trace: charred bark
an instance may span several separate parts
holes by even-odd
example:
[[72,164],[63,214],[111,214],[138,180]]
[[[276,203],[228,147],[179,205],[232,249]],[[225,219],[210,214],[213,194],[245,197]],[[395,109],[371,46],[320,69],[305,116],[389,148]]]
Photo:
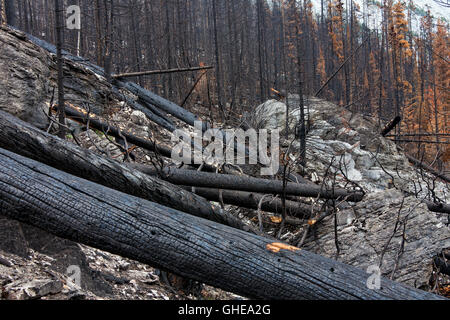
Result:
[[81,124],[86,125],[89,121],[89,127],[99,130],[108,134],[116,138],[120,138],[125,137],[128,143],[133,144],[146,150],[154,152],[159,154],[165,157],[170,158],[172,154],[172,150],[168,147],[162,145],[158,145],[149,140],[137,137],[128,133],[122,131],[118,128],[110,125],[106,122],[92,115],[89,115],[67,105],[66,110],[66,115],[71,119]]
[[213,206],[203,198],[186,191],[181,188],[129,168],[116,161],[104,158],[90,151],[82,149],[70,143],[39,130],[7,113],[0,111],[0,147],[33,159],[69,173],[129,194],[204,218],[245,230],[250,230],[250,228],[233,216],[218,208]]
[[[223,200],[224,204],[232,205],[257,210],[260,202],[263,198],[264,194],[239,191],[224,190],[208,188],[195,188],[195,193],[211,201],[219,202]],[[311,206],[297,202],[291,201],[286,201],[286,209],[288,215],[301,218],[308,218],[312,212]],[[263,211],[281,214],[283,210],[282,207],[282,202],[280,198],[271,199],[269,198],[262,203],[261,210]],[[187,190],[191,190],[192,187],[183,186]],[[299,224],[298,221],[290,224]],[[220,192],[222,192],[222,199],[220,197]]]
[[140,76],[149,75],[155,75],[172,73],[191,72],[195,71],[208,70],[214,68],[211,66],[206,66],[204,67],[180,68],[169,69],[165,70],[158,70],[146,71],[130,73],[125,73],[114,75],[112,76],[115,78],[123,78]]
[[367,285],[368,274],[362,270],[299,249],[272,243],[267,239],[196,217],[89,182],[5,150],[0,149],[0,214],[19,221],[36,226],[55,235],[149,264],[154,267],[252,298],[271,299],[445,299],[436,295],[405,286],[383,278],[380,290],[370,290]]
[[[149,167],[142,172],[151,175],[157,175],[165,180],[178,185],[182,185],[209,188],[223,189],[244,191],[268,194],[284,194],[283,181],[257,178],[218,174],[194,171],[171,168],[166,168],[161,171]],[[354,192],[343,189],[325,190],[316,185],[312,185],[291,183],[287,183],[285,190],[287,195],[307,197],[318,197],[328,199],[346,199],[347,201],[358,202],[362,200],[365,195],[361,192]]]
[[447,176],[443,173],[436,170],[430,166],[423,162],[405,153],[405,155],[408,159],[408,160],[412,162],[416,167],[425,169],[426,170],[434,175],[439,178],[445,181],[446,182],[450,183],[450,177]]
[[384,137],[390,133],[401,121],[403,119],[399,116],[397,116],[392,120],[385,126],[381,132],[381,135]]

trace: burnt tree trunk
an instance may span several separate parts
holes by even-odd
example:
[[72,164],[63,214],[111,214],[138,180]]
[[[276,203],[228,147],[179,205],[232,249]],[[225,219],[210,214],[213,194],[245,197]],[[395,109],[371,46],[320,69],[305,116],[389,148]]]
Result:
[[163,270],[252,298],[271,299],[445,299],[436,295],[405,286],[387,279],[381,279],[381,290],[368,290],[367,281],[370,275],[354,267],[301,250],[289,247],[280,250],[282,244],[274,244],[266,238],[251,234],[190,215],[89,182],[5,150],[0,149],[0,214],[13,219],[38,227],[55,235],[145,263]]
[[[211,201],[219,202],[221,201],[220,192],[222,192],[222,199],[225,205],[226,204],[257,210],[260,202],[265,195],[263,194],[240,191],[223,190],[208,188],[195,188],[195,193]],[[289,215],[301,218],[307,218],[312,214],[312,209],[310,205],[300,203],[293,201],[286,201],[286,210]],[[261,205],[261,210],[267,212],[277,213],[281,214],[283,210],[282,201],[278,198],[273,199],[271,198],[266,198]],[[192,187],[183,186],[187,190],[191,190]]]
[[128,143],[133,144],[146,150],[154,152],[168,158],[172,157],[172,151],[170,148],[160,145],[158,145],[147,139],[140,138],[130,134],[122,131],[118,128],[110,125],[106,122],[101,120],[93,115],[89,115],[85,114],[67,105],[66,110],[66,115],[71,119],[86,126],[89,120],[89,127],[95,129],[105,132],[110,135],[116,138],[120,138],[125,137]]
[[[283,181],[239,176],[218,174],[171,168],[166,168],[160,171],[148,166],[148,169],[142,171],[150,175],[157,175],[165,180],[178,185],[182,185],[209,188],[223,189],[244,191],[268,194],[283,194],[284,190],[283,185]],[[287,183],[285,190],[287,195],[291,195],[305,197],[318,197],[328,199],[346,199],[347,201],[358,202],[363,199],[364,194],[360,192],[354,192],[343,189],[327,190],[323,189],[316,185],[312,185],[292,183]]]
[[129,168],[116,161],[104,158],[90,151],[82,149],[68,142],[41,131],[3,111],[0,111],[0,147],[33,159],[69,173],[129,194],[198,216],[245,230],[250,230],[250,228],[233,216],[222,210],[213,206],[203,198],[186,191],[179,187]]
[[58,135],[61,139],[65,139],[66,135],[65,116],[65,106],[64,83],[64,60],[62,55],[63,37],[64,26],[63,25],[63,9],[61,5],[60,0],[54,0],[55,5],[56,27],[56,36],[57,58],[57,63],[58,75],[57,79],[58,89],[58,118],[59,122]]

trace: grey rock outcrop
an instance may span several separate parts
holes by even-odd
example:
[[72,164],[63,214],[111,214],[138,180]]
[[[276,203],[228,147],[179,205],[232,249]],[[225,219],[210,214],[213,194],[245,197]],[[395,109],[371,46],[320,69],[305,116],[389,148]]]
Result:
[[[305,249],[365,269],[370,266],[381,266],[381,273],[398,281],[417,287],[427,288],[432,272],[433,258],[443,250],[450,247],[450,232],[447,215],[430,212],[425,204],[420,200],[433,200],[433,195],[445,202],[450,202],[449,186],[424,172],[416,170],[394,143],[380,136],[380,129],[374,120],[351,112],[332,103],[317,98],[305,97],[310,127],[307,139],[307,164],[305,169],[313,181],[324,185],[329,188],[334,182],[337,187],[351,187],[358,184],[367,194],[363,201],[354,205],[341,207],[336,215],[338,224],[336,235],[333,217],[329,217],[314,227],[314,232],[310,232],[304,243]],[[253,116],[253,124],[261,128],[279,129],[284,131],[286,123],[286,104],[272,100],[257,108]],[[290,105],[290,141],[295,140],[293,129],[299,120],[298,96],[290,95],[288,100]],[[294,235],[285,238],[296,244],[306,230],[306,226]],[[299,150],[299,141],[294,141],[291,150],[295,158]],[[336,244],[336,238],[339,245],[339,255]],[[328,178],[324,177],[328,170]],[[332,182],[335,174],[336,181]]]

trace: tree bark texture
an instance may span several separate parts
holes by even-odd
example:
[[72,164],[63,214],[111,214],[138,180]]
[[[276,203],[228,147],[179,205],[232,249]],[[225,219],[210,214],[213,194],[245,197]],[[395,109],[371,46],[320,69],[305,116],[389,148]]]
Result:
[[282,249],[282,244],[273,244],[270,240],[193,216],[89,182],[0,148],[0,214],[40,228],[58,236],[137,260],[163,270],[252,298],[269,299],[444,299],[438,296],[402,285],[383,278],[380,291],[368,289],[367,280],[370,275],[359,269],[302,250]]
[[109,187],[117,190],[195,215],[221,223],[227,224],[234,227],[249,230],[251,229],[238,219],[219,208],[213,206],[203,198],[193,194],[179,187],[129,168],[119,162],[102,157],[90,151],[82,149],[77,146],[39,130],[5,112],[0,111],[0,147],[33,159],[69,173]]

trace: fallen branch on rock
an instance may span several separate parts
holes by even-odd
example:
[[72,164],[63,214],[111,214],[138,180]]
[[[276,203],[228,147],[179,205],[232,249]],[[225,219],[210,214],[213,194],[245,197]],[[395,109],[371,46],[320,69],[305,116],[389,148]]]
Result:
[[31,158],[69,173],[129,194],[162,204],[169,207],[187,212],[194,215],[245,230],[250,231],[251,229],[238,219],[219,208],[213,206],[203,198],[186,191],[179,187],[131,169],[116,161],[104,158],[90,151],[82,149],[68,142],[46,133],[1,110],[0,112],[0,147]]
[[[161,171],[148,166],[147,170],[141,169],[144,173],[151,175],[157,175],[165,180],[178,185],[182,185],[209,188],[223,189],[243,191],[254,192],[266,194],[284,194],[283,181],[230,175],[226,175],[195,171],[170,168],[166,168]],[[326,190],[321,189],[319,186],[293,183],[287,183],[285,191],[287,195],[292,195],[304,197],[309,197],[331,199],[345,199],[349,201],[358,202],[362,200],[365,195],[361,192],[348,191],[344,189]]]
[[409,161],[411,161],[416,167],[425,169],[426,170],[434,175],[439,178],[445,181],[450,183],[450,177],[447,176],[443,173],[436,170],[430,166],[423,162],[406,153],[405,154]]
[[402,120],[403,119],[399,116],[397,116],[389,122],[383,129],[381,132],[381,135],[384,137],[396,127]]

